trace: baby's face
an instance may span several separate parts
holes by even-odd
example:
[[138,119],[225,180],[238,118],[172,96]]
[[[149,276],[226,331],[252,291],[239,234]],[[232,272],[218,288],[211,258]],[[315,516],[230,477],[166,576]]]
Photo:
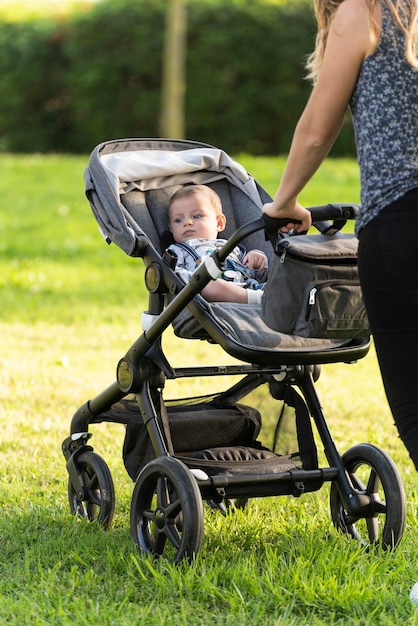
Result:
[[219,231],[223,229],[223,215],[216,215],[215,209],[209,204],[206,199],[195,196],[191,196],[174,201],[170,208],[169,219],[169,225],[175,241],[180,242],[184,242],[190,239],[199,238],[216,239]]

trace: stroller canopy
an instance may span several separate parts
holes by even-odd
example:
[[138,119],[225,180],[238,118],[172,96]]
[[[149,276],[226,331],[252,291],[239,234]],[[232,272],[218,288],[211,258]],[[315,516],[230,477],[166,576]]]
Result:
[[170,141],[170,146],[163,149],[153,147],[156,141],[145,142],[144,148],[144,140],[117,141],[99,145],[92,154],[85,173],[86,193],[103,235],[106,239],[115,243],[130,256],[141,256],[143,230],[124,206],[122,197],[129,192],[136,189],[143,192],[154,191],[161,194],[162,190],[172,190],[185,184],[206,184],[225,179],[254,203],[260,210],[266,199],[261,197],[259,188],[255,181],[240,164],[233,160],[222,150],[201,144]]

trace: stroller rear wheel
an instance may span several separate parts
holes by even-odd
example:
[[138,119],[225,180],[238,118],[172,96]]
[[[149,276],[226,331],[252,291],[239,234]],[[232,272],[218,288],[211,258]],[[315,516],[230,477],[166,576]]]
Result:
[[139,552],[160,556],[164,553],[176,563],[184,559],[192,561],[200,549],[203,536],[203,506],[200,491],[195,479],[187,467],[178,459],[170,457],[160,457],[147,464],[139,474],[133,492],[130,517],[132,538]]
[[332,520],[335,527],[342,532],[359,541],[364,545],[380,545],[385,549],[394,549],[398,544],[404,532],[406,516],[406,506],[405,495],[402,481],[397,469],[390,456],[377,447],[370,444],[359,444],[349,449],[342,457],[343,462],[354,488],[370,498],[370,509],[364,517],[350,515],[344,506],[336,482],[331,483],[330,498],[330,504]]
[[109,468],[103,459],[98,455],[91,451],[86,451],[79,454],[77,458],[77,464],[83,484],[82,492],[77,492],[70,479],[68,482],[68,496],[71,513],[79,517],[85,518],[90,521],[96,521],[106,529],[109,527],[112,521],[115,507],[115,497],[113,481]]

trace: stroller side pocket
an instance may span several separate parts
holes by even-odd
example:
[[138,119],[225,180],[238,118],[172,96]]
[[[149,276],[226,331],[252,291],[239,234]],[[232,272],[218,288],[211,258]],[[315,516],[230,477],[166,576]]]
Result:
[[330,338],[363,337],[368,335],[368,320],[359,282],[338,279],[319,282],[310,282],[306,288],[301,312],[296,322],[294,334],[305,337],[325,337]]
[[278,332],[309,338],[342,339],[365,337],[370,335],[369,326],[358,276],[357,259],[357,250],[358,242],[355,236],[338,233],[334,235],[304,235],[279,239],[269,272],[269,277],[264,290],[262,315],[265,323]]

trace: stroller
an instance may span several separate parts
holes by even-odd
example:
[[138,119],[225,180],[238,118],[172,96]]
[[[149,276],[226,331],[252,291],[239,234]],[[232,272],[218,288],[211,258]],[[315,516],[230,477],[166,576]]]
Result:
[[[296,497],[318,490],[329,481],[331,519],[336,529],[366,545],[377,544],[393,550],[401,539],[405,524],[405,497],[401,478],[390,456],[372,444],[356,444],[341,456],[329,431],[315,387],[321,364],[357,361],[369,352],[370,336],[341,339],[304,338],[274,331],[262,321],[261,306],[208,302],[200,295],[203,288],[220,274],[227,255],[238,243],[265,251],[270,259],[275,256],[260,207],[271,198],[241,166],[222,151],[201,142],[161,139],[128,139],[103,142],[92,152],[85,175],[86,193],[101,232],[108,243],[116,243],[126,254],[143,259],[149,307],[142,317],[143,331],[117,365],[115,383],[81,406],[72,417],[70,434],[61,445],[68,472],[68,496],[71,513],[110,527],[115,507],[114,485],[108,466],[90,445],[89,425],[108,422],[125,424],[123,459],[128,474],[134,482],[130,516],[132,538],[139,552],[169,558],[177,563],[184,559],[192,561],[200,550],[203,538],[204,502],[223,512],[245,506],[249,498],[288,495]],[[229,241],[205,262],[199,265],[187,285],[176,270],[176,260],[167,249],[167,210],[169,198],[181,186],[198,183],[208,184],[219,193],[227,219],[225,236]],[[169,364],[163,349],[163,336],[170,326],[177,337],[217,344],[238,363],[223,365],[183,367]],[[227,376],[237,381],[226,390],[192,398],[166,399],[163,391],[168,380]],[[268,390],[268,399],[280,405],[273,449],[267,448],[258,440],[262,420],[259,410],[240,401],[262,386]],[[355,214],[355,206],[331,205],[310,209],[316,221],[333,219],[337,230]],[[284,408],[290,408],[294,424],[290,443],[284,423]],[[325,467],[319,465],[315,439],[319,437],[327,460]],[[280,225],[277,220],[269,235],[276,233]]]

